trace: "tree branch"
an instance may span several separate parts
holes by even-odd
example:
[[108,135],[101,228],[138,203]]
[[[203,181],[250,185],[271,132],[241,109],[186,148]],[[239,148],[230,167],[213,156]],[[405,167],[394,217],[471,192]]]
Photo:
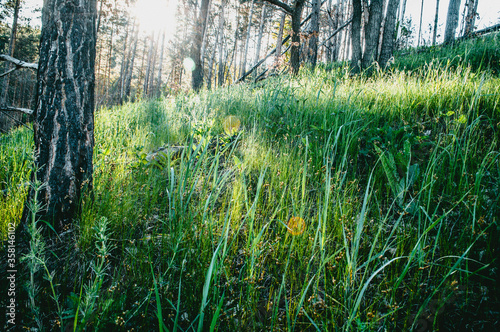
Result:
[[18,69],[19,68],[15,67],[11,69],[1,74],[0,73],[0,78],[5,76]]
[[278,7],[279,7],[284,10],[287,14],[291,15],[293,11],[292,7],[291,7],[285,3],[282,2],[278,0],[263,0],[265,1]]
[[[37,70],[38,69],[38,65],[34,63],[28,63],[17,59],[12,57],[5,54],[0,54],[0,61],[7,61],[12,63],[18,68],[28,68]],[[1,75],[3,76],[7,73],[5,73]]]
[[0,109],[2,111],[14,111],[21,112],[26,114],[31,115],[35,112],[34,111],[30,109],[22,108],[7,106],[2,106]]
[[340,27],[334,31],[332,35],[331,35],[322,42],[318,47],[318,48],[324,46],[325,43],[332,38],[338,33],[342,30],[352,22],[352,18],[351,18]]

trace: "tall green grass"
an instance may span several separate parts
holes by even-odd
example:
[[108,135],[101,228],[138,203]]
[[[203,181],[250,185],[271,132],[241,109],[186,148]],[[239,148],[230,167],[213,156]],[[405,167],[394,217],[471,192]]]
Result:
[[[500,184],[499,143],[500,80],[491,74],[475,72],[470,68],[445,69],[437,66],[419,73],[396,71],[351,79],[345,70],[304,72],[296,78],[278,77],[265,83],[240,85],[167,99],[141,102],[97,111],[93,199],[85,196],[73,252],[65,253],[82,266],[77,270],[54,265],[54,282],[66,285],[60,289],[59,303],[66,303],[62,325],[78,328],[199,331],[210,330],[401,330],[421,327],[426,323],[430,330],[456,327],[471,314],[475,305],[482,309],[481,320],[494,325],[488,312],[494,305],[480,300],[484,293],[499,294],[496,286]],[[25,189],[16,186],[28,178],[20,165],[30,164],[30,154],[26,152],[4,166],[2,171],[14,179],[6,185],[16,193],[15,202],[21,207]],[[29,134],[22,130],[3,137],[2,151],[30,151]],[[39,323],[25,319],[26,326],[43,325],[48,330],[56,317],[54,304],[39,297],[49,308]],[[236,136],[227,137],[222,124],[228,115],[237,116],[243,124]],[[184,147],[180,155],[158,154],[152,161],[150,153],[166,145]],[[294,236],[287,225],[292,216],[305,220],[305,231]],[[10,216],[7,205],[0,205],[2,220],[16,220],[20,213]],[[102,243],[108,243],[109,256],[102,254]],[[84,302],[90,316],[83,318],[81,309]]]

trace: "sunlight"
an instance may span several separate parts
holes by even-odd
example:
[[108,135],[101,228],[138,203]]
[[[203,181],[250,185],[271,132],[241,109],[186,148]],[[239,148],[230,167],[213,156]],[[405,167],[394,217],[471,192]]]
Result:
[[135,16],[139,23],[141,30],[148,34],[164,30],[167,41],[172,39],[174,35],[177,21],[176,16],[178,1],[176,0],[137,0],[131,14]]

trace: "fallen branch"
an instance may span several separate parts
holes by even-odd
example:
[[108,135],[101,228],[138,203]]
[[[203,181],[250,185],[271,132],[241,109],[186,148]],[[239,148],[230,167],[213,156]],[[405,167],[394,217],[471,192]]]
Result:
[[3,111],[14,111],[21,112],[26,114],[31,115],[35,112],[34,111],[30,109],[7,106],[8,107],[3,106],[5,107],[0,107],[0,110]]
[[332,35],[331,35],[322,42],[318,47],[319,48],[323,46],[324,46],[325,43],[332,38],[347,26],[351,23],[353,19],[351,18],[340,27],[333,32]]
[[[12,57],[5,54],[0,54],[0,61],[5,61],[9,62],[13,64],[18,68],[28,68],[37,70],[38,69],[38,65],[34,63],[30,63],[22,61]],[[1,75],[3,76],[7,74],[5,73]]]
[[[9,114],[3,109],[0,109],[1,114],[2,113],[9,118],[15,122],[16,122],[21,125],[29,129],[29,130],[33,131],[33,129],[29,127],[24,123],[13,117]],[[3,132],[7,133],[7,131],[1,130]]]
[[18,69],[19,68],[15,67],[11,69],[1,74],[0,73],[0,78],[5,76]]

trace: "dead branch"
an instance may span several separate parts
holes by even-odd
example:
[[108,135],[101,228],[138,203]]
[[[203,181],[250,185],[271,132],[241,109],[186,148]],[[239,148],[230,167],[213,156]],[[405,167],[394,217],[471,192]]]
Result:
[[30,109],[22,108],[7,106],[2,106],[0,109],[2,111],[14,111],[21,112],[26,114],[31,115],[35,112],[34,111]]
[[[28,68],[37,70],[38,69],[38,65],[34,63],[30,63],[22,61],[5,54],[0,54],[0,61],[7,61],[13,64],[18,68]],[[6,75],[6,73],[3,73],[2,76]]]

